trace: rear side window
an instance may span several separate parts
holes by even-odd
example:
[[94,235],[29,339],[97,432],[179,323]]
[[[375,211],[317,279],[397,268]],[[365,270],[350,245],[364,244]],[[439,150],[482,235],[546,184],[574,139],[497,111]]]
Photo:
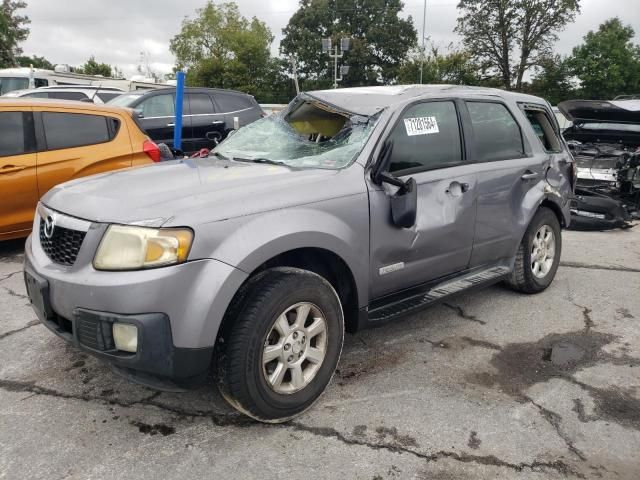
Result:
[[474,161],[496,161],[524,157],[524,150],[521,131],[516,121],[505,105],[500,103],[482,102],[467,102],[467,106],[471,119],[476,149]]
[[24,117],[22,112],[0,112],[0,157],[23,154],[27,151],[25,139]]
[[42,117],[47,146],[48,150],[76,147],[108,142],[114,137],[117,130],[117,120],[97,115],[50,112],[43,112]]
[[140,111],[145,118],[154,117],[170,117],[175,116],[174,96],[170,94],[161,94],[152,96],[142,101],[139,105],[135,107],[135,110]]
[[529,109],[525,108],[525,113],[528,120],[532,127],[534,132],[543,146],[546,152],[558,152],[562,150],[560,141],[556,133],[548,116],[544,110],[536,109]]
[[449,101],[420,103],[407,109],[389,137],[393,143],[393,147],[390,164],[388,170],[394,172],[409,170],[413,171],[426,170],[456,165],[462,162],[462,152],[460,131],[456,108],[453,102]]
[[214,96],[220,112],[232,112],[248,108],[252,106],[246,97],[238,95],[229,94],[223,93],[216,93]]
[[192,115],[203,114],[211,114],[215,113],[215,109],[212,101],[210,96],[206,94],[200,93],[196,93],[192,94],[187,95],[190,106],[190,112]]
[[80,101],[88,98],[87,95],[81,92],[72,92],[68,91],[58,92],[53,91],[49,93],[49,98],[57,99],[72,100]]
[[33,92],[22,96],[32,98],[49,98],[49,93],[47,92]]

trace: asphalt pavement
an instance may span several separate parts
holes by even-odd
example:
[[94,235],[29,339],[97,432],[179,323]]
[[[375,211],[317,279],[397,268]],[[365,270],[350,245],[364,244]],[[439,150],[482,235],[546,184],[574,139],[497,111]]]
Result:
[[457,297],[401,321],[346,337],[343,355],[336,374],[326,393],[308,413],[284,425],[262,425],[239,415],[226,405],[212,385],[189,393],[160,393],[128,382],[91,357],[67,345],[37,322],[29,304],[22,278],[23,242],[0,243],[0,479],[157,479],[161,478],[264,479],[540,479],[591,478],[640,479],[640,226],[633,230],[596,233],[565,232],[561,267],[550,289],[534,297],[514,293],[499,285]]

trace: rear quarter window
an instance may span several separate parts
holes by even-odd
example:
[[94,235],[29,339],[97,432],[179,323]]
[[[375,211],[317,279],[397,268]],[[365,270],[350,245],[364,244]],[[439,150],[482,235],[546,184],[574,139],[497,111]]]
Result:
[[99,92],[95,95],[99,98],[105,103],[121,95],[121,92]]
[[221,93],[214,94],[215,101],[219,108],[219,112],[232,112],[254,107],[255,106],[251,98],[247,96]]
[[115,137],[119,128],[119,121],[111,117],[107,117],[99,115],[53,112],[42,112],[42,118],[45,136],[48,150],[78,147],[108,142]]

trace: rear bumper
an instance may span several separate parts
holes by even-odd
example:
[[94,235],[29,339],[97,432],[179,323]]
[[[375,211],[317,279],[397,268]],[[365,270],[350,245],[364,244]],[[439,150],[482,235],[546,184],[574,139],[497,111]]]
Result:
[[631,219],[623,203],[611,197],[581,188],[576,188],[576,194],[571,202],[571,221],[570,228],[576,230],[605,230],[617,228],[625,228],[631,225],[629,223]]

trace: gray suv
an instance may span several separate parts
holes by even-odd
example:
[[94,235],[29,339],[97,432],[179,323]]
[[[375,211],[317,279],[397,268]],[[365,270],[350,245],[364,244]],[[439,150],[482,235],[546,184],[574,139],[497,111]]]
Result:
[[40,320],[57,335],[108,363],[117,373],[157,389],[184,389],[201,383],[213,369],[222,393],[232,406],[258,420],[272,422],[287,420],[309,408],[328,385],[340,357],[344,333],[396,319],[465,290],[501,281],[523,293],[538,293],[547,288],[555,276],[561,252],[561,227],[568,226],[574,175],[573,160],[561,136],[549,103],[537,97],[490,89],[450,86],[396,86],[319,91],[299,94],[284,111],[241,128],[204,159],[187,159],[78,179],[56,187],[42,198],[26,248],[25,279],[31,301]]

